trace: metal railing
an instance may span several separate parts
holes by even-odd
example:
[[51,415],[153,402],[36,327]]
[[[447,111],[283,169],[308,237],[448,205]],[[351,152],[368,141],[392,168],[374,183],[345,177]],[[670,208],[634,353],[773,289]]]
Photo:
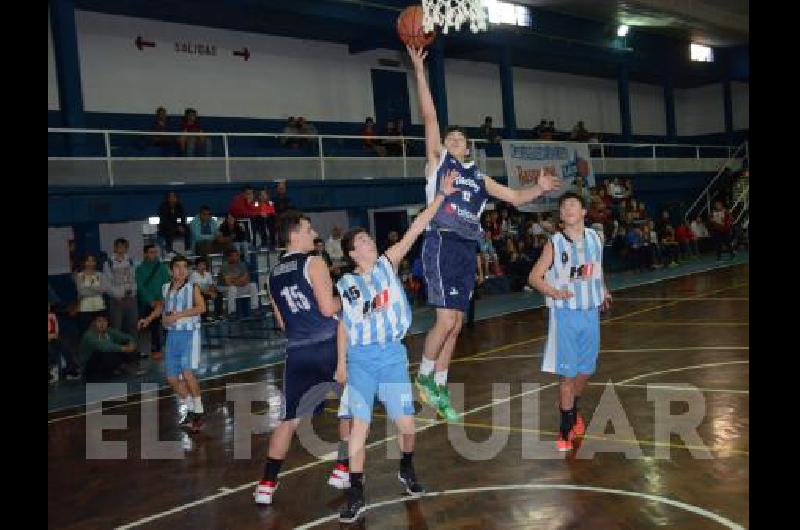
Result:
[[[48,128],[48,150],[56,153],[48,157],[50,184],[109,185],[156,183],[172,183],[169,178],[185,179],[200,183],[245,181],[263,178],[264,174],[294,174],[303,176],[290,178],[321,179],[359,178],[359,173],[370,174],[360,178],[405,178],[422,176],[425,162],[425,138],[413,136],[307,135],[292,133],[238,132],[174,132],[61,128]],[[720,159],[728,160],[736,156],[732,146],[677,144],[588,143],[596,172],[623,172],[654,171],[672,161],[691,166],[694,159],[699,171]],[[501,147],[481,139],[470,139],[470,152],[484,171],[490,174],[505,174]],[[195,142],[194,151],[202,150],[205,156],[180,156],[175,147],[179,138],[187,139],[205,137],[205,142]],[[392,156],[378,156],[366,146],[365,141],[382,142],[395,148]],[[167,155],[153,140],[173,136],[177,140]],[[619,162],[640,161],[625,171]],[[295,149],[287,145],[300,144]]]
[[709,182],[703,190],[689,207],[685,213],[684,217],[687,221],[692,214],[696,213],[695,209],[698,205],[702,205],[701,201],[705,198],[705,211],[708,216],[711,212],[711,190],[725,170],[728,169],[729,164],[737,158],[740,153],[744,152],[744,158],[747,158],[749,151],[748,141],[743,141],[720,167],[715,175]]
[[733,225],[739,224],[742,218],[749,210],[749,183],[743,189],[731,208],[731,213],[733,217]]

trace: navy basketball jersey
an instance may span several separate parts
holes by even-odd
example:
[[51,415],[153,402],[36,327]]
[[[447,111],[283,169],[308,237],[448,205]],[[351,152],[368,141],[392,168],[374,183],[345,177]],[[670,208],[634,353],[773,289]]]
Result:
[[322,259],[297,252],[281,256],[278,264],[271,271],[269,277],[269,287],[270,293],[284,322],[290,345],[299,343],[308,344],[329,339],[335,336],[338,323],[334,317],[325,317],[320,311],[308,276],[309,258]]
[[441,186],[442,179],[454,168],[460,175],[453,184],[457,191],[444,199],[443,203],[431,222],[430,228],[452,230],[465,239],[477,241],[481,239],[482,230],[480,224],[480,217],[488,199],[488,194],[485,187],[484,175],[480,172],[474,161],[462,164],[443,148],[440,161],[438,167],[427,176],[426,192],[428,204],[432,203]]

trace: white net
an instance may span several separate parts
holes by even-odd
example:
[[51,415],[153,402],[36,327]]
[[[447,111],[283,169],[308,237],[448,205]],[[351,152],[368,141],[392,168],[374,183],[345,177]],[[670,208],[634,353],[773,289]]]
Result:
[[470,30],[474,33],[487,30],[488,13],[481,0],[422,0],[423,14],[423,27],[426,32],[433,31],[435,25],[441,26],[443,34],[447,34],[450,27],[458,31],[464,23],[469,23]]

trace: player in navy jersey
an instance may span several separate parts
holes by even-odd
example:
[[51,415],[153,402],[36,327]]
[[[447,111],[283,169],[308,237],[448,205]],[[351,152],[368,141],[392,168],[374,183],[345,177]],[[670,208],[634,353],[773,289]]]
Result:
[[442,187],[430,205],[418,215],[403,237],[379,256],[374,241],[364,228],[356,228],[348,231],[341,241],[344,254],[354,267],[354,271],[343,276],[335,285],[342,298],[342,318],[339,324],[339,363],[337,367],[337,380],[346,379],[346,406],[353,418],[349,449],[351,468],[347,507],[340,513],[340,522],[354,522],[364,511],[363,474],[365,454],[365,442],[370,424],[373,404],[376,397],[383,403],[389,417],[397,425],[398,439],[402,455],[398,477],[408,495],[417,496],[424,494],[424,488],[417,481],[412,459],[414,446],[413,391],[409,378],[407,353],[402,341],[411,323],[411,309],[397,272],[399,264],[443,203],[445,196],[453,194],[456,175],[454,171],[442,180]]
[[560,432],[556,444],[558,451],[571,451],[573,436],[583,436],[585,429],[584,422],[577,409],[579,398],[590,376],[594,373],[600,345],[599,311],[609,309],[612,297],[605,284],[602,268],[603,243],[594,229],[584,227],[584,218],[587,213],[583,197],[569,191],[559,198],[560,217],[564,224],[563,230],[555,234],[544,247],[541,256],[530,272],[529,283],[546,297],[549,315],[549,329],[542,362],[542,371],[557,374],[560,378]]
[[450,421],[455,420],[460,416],[451,405],[446,384],[448,368],[470,299],[474,292],[476,272],[475,243],[481,239],[480,216],[490,196],[517,206],[527,203],[560,186],[560,180],[541,171],[534,186],[512,190],[479,171],[474,161],[467,161],[467,138],[462,128],[449,126],[442,141],[436,110],[428,87],[423,62],[428,52],[406,46],[415,70],[421,113],[425,127],[427,163],[425,168],[427,200],[431,203],[442,178],[454,169],[459,175],[455,182],[456,193],[448,197],[428,227],[423,244],[422,257],[429,304],[436,308],[436,321],[426,337],[420,369],[415,382],[420,391],[421,399],[436,409],[440,415]]
[[[259,483],[254,494],[255,502],[259,504],[271,504],[279,472],[301,418],[320,413],[323,409],[325,397],[332,390],[339,394],[342,387],[335,382],[337,363],[337,314],[341,308],[340,299],[334,295],[332,282],[326,262],[318,256],[309,254],[314,250],[314,239],[318,237],[308,217],[297,212],[287,212],[281,227],[281,240],[287,242],[287,251],[269,273],[269,291],[278,324],[285,332],[288,339],[284,376],[284,402],[281,422],[272,433],[263,478]],[[337,463],[327,483],[339,489],[349,488],[347,441],[349,434],[349,420],[343,418],[340,422],[340,441]]]

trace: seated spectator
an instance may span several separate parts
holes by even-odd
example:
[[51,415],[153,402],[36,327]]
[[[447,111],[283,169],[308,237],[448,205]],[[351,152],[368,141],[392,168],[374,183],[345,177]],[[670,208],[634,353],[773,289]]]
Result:
[[664,265],[661,264],[662,256],[662,251],[658,235],[651,220],[647,220],[644,224],[643,231],[643,235],[645,240],[647,252],[648,252],[651,265],[651,268],[655,269],[660,268]]
[[[208,258],[200,256],[195,262],[195,270],[190,274],[189,282],[198,286],[205,301],[206,310],[203,314],[201,318],[204,323],[213,320],[213,318],[221,318],[223,306],[222,294],[217,288],[213,276],[210,272]],[[212,310],[214,313],[214,317],[210,317]]]
[[571,131],[569,139],[572,141],[581,142],[585,142],[589,141],[590,137],[589,132],[585,128],[583,121],[578,121]]
[[660,219],[655,223],[655,227],[659,237],[659,239],[663,239],[666,231],[666,227],[671,224],[671,218],[670,214],[668,210],[663,210]]
[[667,224],[664,228],[664,233],[661,239],[661,246],[664,258],[665,264],[670,267],[678,267],[679,245],[675,237],[675,232],[671,224]]
[[219,230],[219,222],[211,216],[211,209],[206,205],[202,205],[197,216],[189,223],[190,246],[195,253],[200,255],[204,255],[221,252],[227,247]]
[[403,141],[399,138],[402,134],[399,129],[397,123],[403,120],[388,120],[386,127],[385,135],[398,137],[398,139],[387,139],[383,141],[383,145],[385,148],[387,156],[402,156],[403,152]]
[[625,198],[629,198],[633,197],[633,191],[632,182],[630,178],[622,180],[621,184],[623,192]]
[[326,250],[325,241],[320,238],[315,238],[314,242],[315,248],[312,254],[321,257],[327,265],[332,278],[336,281],[341,275],[340,267],[336,266]]
[[108,319],[105,313],[101,312],[95,315],[90,327],[83,334],[80,342],[78,360],[87,380],[99,380],[124,373],[123,368],[124,363],[133,361],[138,357],[136,344],[134,337],[110,327]]
[[50,378],[49,382],[54,383],[58,381],[64,374],[68,380],[78,379],[80,376],[80,369],[73,355],[66,347],[60,339],[60,334],[58,320],[56,315],[53,311],[51,303],[48,303],[48,354]]
[[732,242],[732,218],[729,210],[724,206],[722,201],[717,200],[710,217],[710,232],[713,243],[717,253],[717,260],[720,261],[723,250],[732,257],[736,256],[736,251],[733,247]]
[[597,234],[600,240],[601,244],[605,244],[605,233],[604,224],[599,222],[590,223],[590,228],[594,230]]
[[613,201],[612,197],[608,194],[605,186],[601,186],[598,190],[598,196],[602,201],[603,205],[606,209],[610,209],[612,207]]
[[[211,152],[211,139],[205,136],[191,135],[179,136],[177,142],[182,154],[189,157],[200,155],[210,156]],[[198,115],[196,110],[192,108],[186,108],[184,114],[181,126],[181,132],[199,133],[203,132],[198,119]]]
[[386,156],[387,151],[383,144],[383,140],[375,139],[376,134],[375,125],[373,118],[367,116],[361,134],[365,137],[363,141],[364,150],[373,151],[379,156]]
[[79,333],[83,334],[89,327],[95,316],[106,311],[106,304],[103,295],[110,290],[107,279],[97,268],[97,259],[92,255],[86,255],[82,261],[82,269],[73,276],[78,296],[78,321]]
[[512,291],[520,291],[527,282],[528,274],[532,265],[528,261],[522,258],[521,252],[519,246],[513,238],[506,239],[505,251],[502,260],[503,267],[505,274],[509,276],[510,282],[510,287]]
[[157,233],[159,245],[165,254],[173,252],[173,243],[175,239],[182,239],[188,249],[188,242],[186,241],[188,233],[185,212],[176,192],[170,191],[166,193],[164,201],[159,205],[159,221]]
[[111,327],[133,336],[137,335],[138,307],[136,295],[136,283],[134,278],[135,266],[133,259],[128,255],[129,243],[125,238],[118,238],[114,243],[114,252],[106,261],[102,269],[110,288],[109,295],[109,306],[108,310]]
[[497,253],[494,247],[489,233],[484,231],[482,239],[479,242],[479,253],[481,268],[481,274],[483,277],[487,277],[491,275],[497,275],[500,273],[499,268],[499,262]]
[[334,226],[331,231],[331,233],[325,245],[326,251],[332,260],[339,265],[344,261],[344,256],[341,245],[342,232],[338,226]]
[[281,231],[281,226],[283,219],[288,212],[294,209],[294,206],[287,194],[287,189],[285,180],[277,182],[275,197],[273,198],[276,214],[276,229],[273,235],[274,241],[273,243],[276,248],[283,242],[279,241],[279,235]]
[[[259,190],[259,195],[254,205],[258,212],[254,219],[254,232],[259,235],[261,248],[267,248],[270,246],[271,236],[274,232],[276,227],[276,212],[274,204],[270,199],[268,189]],[[255,234],[252,241],[255,246]]]
[[[157,303],[162,302],[162,286],[170,281],[170,274],[167,266],[160,260],[158,250],[155,245],[147,244],[144,248],[144,260],[136,267],[135,274],[139,312],[139,317],[144,318],[152,312]],[[159,317],[151,322],[148,327],[150,338],[150,348],[143,348],[142,354],[146,356],[149,352],[153,359],[160,359],[162,355],[162,331],[161,318]]]
[[279,137],[279,143],[283,146],[298,149],[301,145],[300,139],[293,135],[301,134],[297,125],[297,121],[294,116],[290,116],[287,121],[286,125],[282,131],[282,134],[292,136],[283,136]]
[[301,135],[298,140],[302,146],[317,146],[317,139],[309,136],[317,136],[318,132],[315,126],[311,123],[306,121],[304,117],[297,117],[297,129],[299,134]]
[[248,241],[250,241],[255,245],[255,225],[259,216],[259,210],[256,205],[254,189],[251,186],[245,185],[240,193],[234,196],[229,206],[228,213],[233,215],[236,220],[247,220],[250,222],[246,224],[247,230]]
[[601,202],[595,200],[591,205],[587,214],[587,220],[589,224],[599,223],[603,227],[609,218],[607,211]]
[[247,232],[230,212],[219,229],[222,239],[223,244],[229,244],[238,250],[243,259],[247,258],[249,251],[249,236]]
[[639,273],[645,266],[645,253],[644,246],[645,242],[641,230],[637,227],[631,227],[627,232],[625,240],[628,251],[627,256],[628,268]]
[[[175,149],[176,143],[175,136],[169,135],[156,135],[152,137],[152,145],[158,148],[161,152],[161,156],[171,156],[175,154]],[[159,107],[156,111],[155,119],[152,130],[156,132],[169,132],[167,110],[163,107]]]
[[540,223],[546,235],[550,236],[555,233],[555,226],[552,220],[552,216],[548,211],[542,214]]
[[493,128],[492,123],[492,116],[486,116],[484,124],[480,128],[479,133],[479,137],[484,139],[490,144],[497,144],[502,139],[497,130]]
[[690,227],[694,238],[697,243],[698,251],[703,252],[708,250],[708,243],[710,236],[708,229],[700,216],[696,216],[692,221]]
[[615,178],[607,181],[607,191],[613,200],[618,201],[627,198],[626,190],[623,184],[621,183],[619,178]]
[[230,248],[226,254],[226,260],[222,265],[219,275],[218,285],[222,291],[226,294],[225,298],[227,303],[227,313],[229,317],[236,312],[236,296],[245,295],[249,296],[250,306],[251,311],[254,315],[258,315],[259,301],[259,293],[257,283],[250,281],[250,274],[247,267],[241,260],[239,251],[235,248]]
[[678,242],[681,253],[684,258],[691,257],[698,257],[699,254],[696,240],[695,240],[690,227],[688,221],[685,221],[675,229],[675,238]]

